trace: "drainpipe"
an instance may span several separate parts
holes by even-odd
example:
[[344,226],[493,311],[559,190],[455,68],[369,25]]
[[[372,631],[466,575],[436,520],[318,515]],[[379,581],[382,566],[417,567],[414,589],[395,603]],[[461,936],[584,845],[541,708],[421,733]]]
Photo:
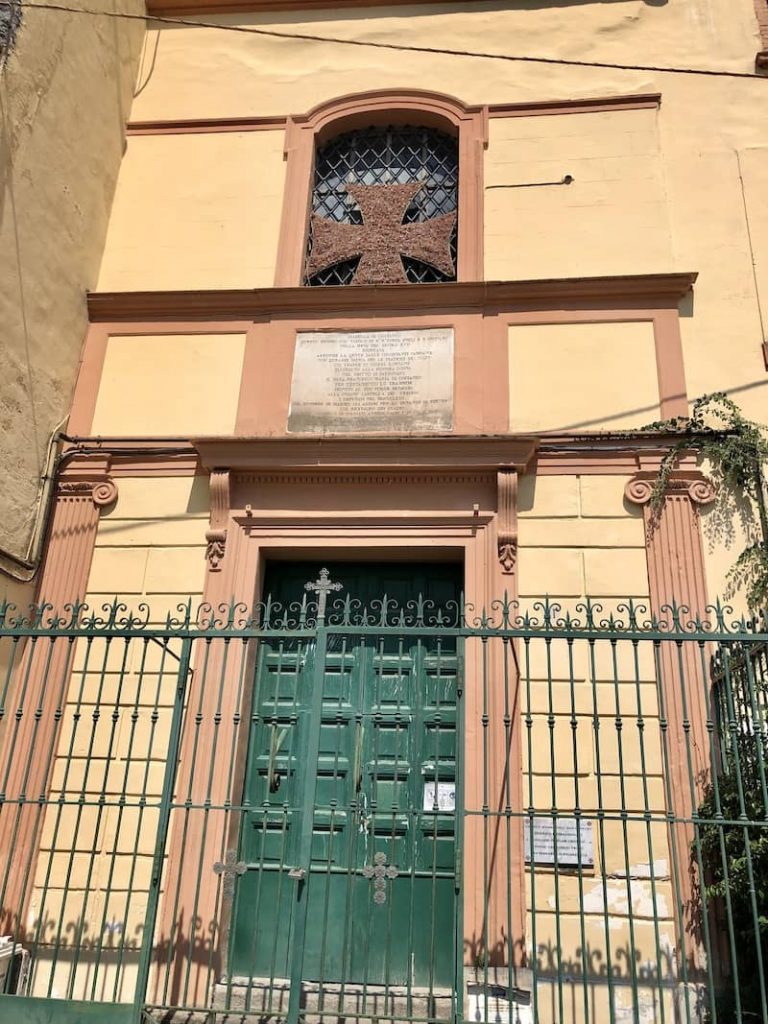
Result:
[[48,520],[51,508],[54,484],[59,468],[69,453],[59,454],[58,447],[64,437],[60,431],[68,417],[65,417],[54,429],[48,445],[45,466],[37,501],[34,525],[25,556],[19,557],[0,547],[0,573],[18,582],[25,583],[31,582],[39,569]]

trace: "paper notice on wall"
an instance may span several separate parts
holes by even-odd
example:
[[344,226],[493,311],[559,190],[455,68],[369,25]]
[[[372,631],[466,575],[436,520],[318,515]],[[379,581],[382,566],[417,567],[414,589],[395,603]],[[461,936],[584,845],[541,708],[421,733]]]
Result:
[[454,814],[456,805],[455,782],[445,783],[426,782],[424,787],[423,810],[428,811],[434,811]]
[[533,1020],[529,994],[515,991],[511,1001],[506,988],[490,984],[487,988],[481,985],[468,985],[468,1024],[533,1024]]

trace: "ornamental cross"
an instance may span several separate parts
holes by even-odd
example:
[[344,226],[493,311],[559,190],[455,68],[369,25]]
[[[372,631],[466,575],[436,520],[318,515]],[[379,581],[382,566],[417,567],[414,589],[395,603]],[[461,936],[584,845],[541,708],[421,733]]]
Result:
[[374,856],[374,866],[367,865],[362,869],[362,873],[368,880],[373,879],[374,885],[373,901],[380,905],[386,903],[386,879],[394,880],[400,872],[392,865],[386,866],[386,854],[378,851]]
[[227,849],[224,862],[218,862],[214,863],[213,868],[214,873],[223,877],[222,888],[222,893],[225,900],[231,900],[234,895],[235,881],[237,876],[244,874],[247,868],[246,864],[242,861],[238,861],[235,849]]
[[313,582],[309,582],[305,583],[305,590],[318,594],[318,607],[317,611],[318,619],[324,620],[328,595],[332,591],[337,591],[341,590],[343,585],[339,582],[331,582],[329,578],[329,572],[326,568],[322,568],[319,574],[319,579]]
[[360,256],[351,284],[388,284],[408,282],[401,257],[406,256],[430,265],[450,277],[456,273],[450,243],[456,220],[455,212],[417,222],[403,223],[404,216],[413,199],[422,187],[421,183],[375,186],[352,184],[346,185],[346,192],[357,204],[363,216],[363,224],[341,223],[312,214],[312,251],[308,258],[306,271],[308,278],[345,260]]

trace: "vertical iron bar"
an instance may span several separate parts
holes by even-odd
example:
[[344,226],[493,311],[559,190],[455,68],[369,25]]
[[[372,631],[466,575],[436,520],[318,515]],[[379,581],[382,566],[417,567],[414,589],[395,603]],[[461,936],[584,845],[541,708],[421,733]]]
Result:
[[634,675],[636,723],[638,738],[643,799],[643,815],[645,826],[652,904],[658,990],[659,996],[660,1024],[665,1024],[665,1008],[658,907],[656,877],[656,870],[654,860],[651,807],[650,802],[645,741],[645,731],[646,725],[642,703],[639,654],[639,641],[632,640]]
[[171,806],[178,764],[184,708],[193,641],[188,637],[184,637],[182,644],[170,730],[166,767],[160,803],[160,809],[145,922],[137,973],[134,1003],[137,1015],[141,1013],[147,990],[159,901],[162,872],[171,813]]
[[454,911],[455,943],[454,947],[455,969],[454,990],[456,994],[454,1012],[455,1024],[462,1024],[464,1015],[463,1010],[464,980],[463,970],[464,960],[463,863],[463,846],[465,815],[464,762],[465,723],[464,716],[464,691],[465,639],[460,637],[457,641],[456,674],[456,827],[454,854]]
[[608,881],[606,866],[605,806],[603,795],[602,755],[600,741],[600,711],[598,691],[598,676],[596,660],[596,640],[589,639],[589,672],[592,694],[593,736],[595,755],[595,775],[597,791],[597,818],[599,838],[603,923],[606,946],[606,963],[609,1009],[609,1017],[611,1024],[615,1024],[616,1012],[614,993],[614,972],[611,951],[611,944],[609,914]]
[[323,691],[328,645],[328,632],[321,608],[317,617],[315,657],[312,675],[312,691],[308,705],[308,730],[303,777],[301,807],[301,827],[297,868],[305,874],[296,881],[295,924],[292,937],[290,990],[287,1017],[288,1024],[298,1024],[301,1005],[304,947],[306,932],[311,862],[311,851],[314,821],[314,808],[317,778],[316,772],[319,755]]

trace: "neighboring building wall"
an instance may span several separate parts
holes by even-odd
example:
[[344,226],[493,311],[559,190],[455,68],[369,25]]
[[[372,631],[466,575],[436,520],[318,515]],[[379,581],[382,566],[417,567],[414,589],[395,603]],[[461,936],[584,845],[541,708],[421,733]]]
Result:
[[[96,284],[114,187],[123,149],[124,127],[129,111],[144,26],[140,23],[27,8],[0,69],[0,318],[2,325],[3,374],[0,389],[0,566],[16,564],[2,555],[27,561],[39,511],[38,502],[50,436],[67,418],[87,321],[85,293]],[[133,0],[124,9],[138,14],[144,9],[139,0]],[[0,595],[6,585],[0,574]]]

